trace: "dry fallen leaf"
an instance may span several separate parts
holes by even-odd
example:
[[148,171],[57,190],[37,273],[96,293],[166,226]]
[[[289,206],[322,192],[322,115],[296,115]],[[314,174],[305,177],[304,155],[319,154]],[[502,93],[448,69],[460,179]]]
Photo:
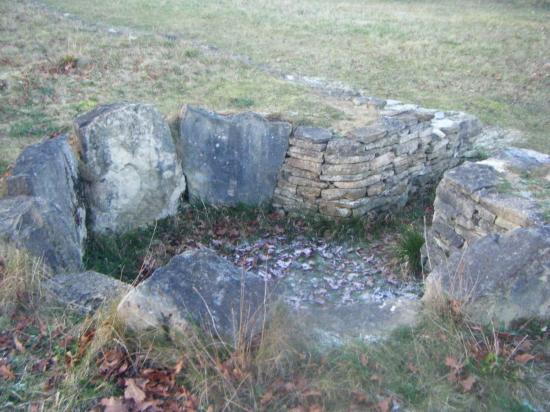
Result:
[[16,348],[18,352],[23,353],[25,352],[25,349],[22,343],[18,340],[17,336],[14,335],[13,339],[14,341],[15,348]]
[[472,388],[476,381],[476,378],[473,376],[471,375],[466,378],[460,381],[460,384],[465,392],[467,392],[471,391]]
[[185,363],[184,359],[181,359],[181,360],[177,362],[174,368],[174,374],[177,375],[182,371]]
[[80,338],[78,344],[79,351],[78,356],[80,358],[83,356],[94,337],[95,335],[95,330],[93,329],[88,329]]
[[123,399],[121,398],[109,397],[111,398],[105,398],[101,400],[101,405],[105,407],[104,412],[129,412],[129,408],[126,404],[125,406]]
[[8,365],[0,365],[0,375],[3,379],[7,380],[11,380],[15,379],[15,375]]
[[378,402],[377,406],[379,411],[382,412],[389,412],[391,409],[392,397],[381,400],[383,401]]
[[370,380],[374,382],[378,382],[380,383],[382,382],[382,378],[379,375],[375,374],[370,377]]
[[264,406],[270,403],[273,399],[273,392],[270,390],[263,395],[260,402],[262,406]]
[[352,392],[353,397],[355,402],[359,404],[362,404],[367,403],[368,399],[368,396],[362,392],[357,390]]
[[124,392],[124,399],[132,400],[138,405],[142,403],[145,400],[146,396],[145,392],[141,389],[133,378],[125,379],[126,388]]
[[461,370],[463,366],[456,358],[449,356],[447,356],[445,360],[445,365],[452,369],[456,371],[460,371]]
[[514,357],[514,360],[519,363],[524,364],[536,358],[535,357],[535,356],[528,353],[523,354],[519,355],[518,355]]
[[100,374],[109,377],[116,377],[124,373],[129,367],[129,362],[128,362],[125,354],[121,349],[115,348],[107,351],[98,359],[97,364],[99,367]]
[[419,368],[415,366],[412,362],[409,362],[407,365],[408,369],[413,373],[417,373],[419,372]]

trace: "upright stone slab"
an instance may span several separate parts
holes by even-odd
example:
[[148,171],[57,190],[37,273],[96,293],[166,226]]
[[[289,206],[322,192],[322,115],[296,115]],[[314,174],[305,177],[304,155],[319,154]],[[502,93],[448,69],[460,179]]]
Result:
[[183,159],[183,169],[187,179],[190,198],[217,205],[234,205],[240,203],[251,205],[259,205],[271,200],[277,181],[277,176],[287,151],[291,125],[281,121],[271,122],[255,113],[245,113],[232,116],[223,116],[193,107],[188,107],[185,116],[181,121],[180,149]]
[[72,227],[74,234],[70,239],[76,238],[82,250],[86,236],[85,215],[85,208],[81,194],[81,184],[78,171],[78,161],[70,145],[68,136],[64,135],[28,147],[21,153],[16,162],[11,175],[7,180],[7,188],[8,196],[36,196],[50,202],[61,211],[60,217],[65,219],[68,227]]
[[79,239],[73,223],[68,220],[61,209],[53,203],[39,197],[16,196],[0,200],[0,239],[14,244],[17,248],[26,250],[33,256],[43,259],[44,263],[56,272],[78,271],[82,270],[82,251]]
[[152,223],[156,220],[176,213],[180,197],[186,186],[180,163],[177,157],[175,145],[168,126],[160,114],[152,105],[142,104],[125,104],[121,103],[99,107],[88,113],[77,118],[74,125],[82,146],[84,192],[89,209],[91,230],[98,232],[121,232]]
[[450,256],[446,263],[437,266],[427,279],[424,302],[439,304],[441,298],[447,297],[461,303],[463,311],[474,321],[485,324],[494,321],[508,325],[513,322],[535,317],[545,319],[550,318],[550,225],[526,228],[519,228],[502,235],[492,234],[473,242],[466,250],[456,252]]

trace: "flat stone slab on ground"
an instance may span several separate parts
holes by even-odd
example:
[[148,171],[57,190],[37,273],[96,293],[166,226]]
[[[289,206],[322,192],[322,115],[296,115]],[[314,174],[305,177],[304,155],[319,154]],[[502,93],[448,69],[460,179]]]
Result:
[[57,275],[45,281],[42,285],[47,293],[46,299],[60,303],[82,314],[88,314],[93,312],[103,305],[122,297],[126,293],[130,290],[131,286],[112,277],[93,271],[87,271],[82,273],[66,274]]
[[329,349],[343,344],[351,340],[374,341],[388,337],[392,332],[401,327],[413,327],[417,324],[422,305],[419,300],[403,298],[395,298],[381,302],[366,302],[334,307],[319,307],[312,306],[296,312],[297,319],[308,325],[319,346],[323,349]]
[[238,338],[240,325],[246,325],[252,333],[259,330],[266,285],[262,278],[251,273],[243,271],[209,249],[199,249],[185,252],[172,258],[168,264],[158,269],[147,279],[129,292],[121,302],[118,308],[119,316],[134,330],[144,330],[152,328],[164,328],[179,333],[186,333],[190,320],[202,326],[215,337],[219,337],[232,343]]

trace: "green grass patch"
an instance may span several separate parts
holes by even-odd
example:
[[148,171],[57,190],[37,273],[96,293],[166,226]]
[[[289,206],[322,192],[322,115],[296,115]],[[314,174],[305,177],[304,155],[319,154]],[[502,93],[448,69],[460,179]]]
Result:
[[8,133],[10,137],[40,137],[47,136],[56,131],[57,127],[52,118],[49,117],[46,113],[39,111],[32,111],[28,112],[23,112],[19,120],[11,124]]
[[356,342],[336,351],[330,356],[325,369],[319,373],[328,388],[334,388],[334,382],[346,388],[356,388],[368,399],[379,399],[384,395],[400,405],[413,410],[444,410],[533,411],[549,400],[544,385],[536,382],[534,371],[543,365],[530,364],[529,368],[514,360],[510,353],[524,335],[539,342],[538,351],[548,351],[548,343],[540,340],[545,335],[528,333],[525,329],[497,332],[466,323],[450,314],[426,312],[418,325],[413,328],[402,328],[394,332],[389,339],[378,343]]
[[254,106],[254,100],[250,98],[244,97],[241,97],[237,98],[233,98],[229,101],[231,101],[231,105],[238,108],[249,108],[253,106]]
[[407,264],[407,267],[410,273],[415,276],[419,276],[422,272],[421,253],[421,249],[425,241],[424,237],[418,229],[412,226],[406,226],[401,232],[396,249],[396,253],[397,257]]
[[0,175],[2,175],[6,173],[9,169],[10,165],[10,162],[6,161],[7,160],[0,159]]

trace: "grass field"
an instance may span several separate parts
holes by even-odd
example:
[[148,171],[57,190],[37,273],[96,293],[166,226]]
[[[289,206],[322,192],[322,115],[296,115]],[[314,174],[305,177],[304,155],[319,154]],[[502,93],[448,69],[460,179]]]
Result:
[[[167,116],[175,116],[184,102],[222,111],[253,110],[276,115],[290,120],[328,126],[345,120],[350,114],[344,103],[326,98],[307,87],[289,83],[263,70],[261,64],[279,72],[322,77],[330,81],[342,82],[376,97],[394,98],[438,108],[466,110],[490,124],[518,128],[527,135],[526,146],[547,152],[549,140],[546,131],[550,125],[550,45],[548,39],[550,12],[549,7],[494,1],[346,1],[310,0],[282,2],[222,0],[189,1],[169,0],[157,1],[133,0],[88,2],[83,0],[45,0],[54,11],[47,12],[32,1],[6,1],[0,4],[0,173],[6,170],[24,146],[46,135],[69,128],[72,117],[98,104],[121,100],[147,101],[157,104]],[[114,35],[107,30],[112,25],[124,25],[132,34]],[[250,56],[252,65],[234,58],[235,54]],[[176,39],[166,39],[154,33],[177,34]],[[65,11],[77,17],[62,17]]]
[[219,55],[206,54],[192,42],[184,40],[172,41],[153,35],[130,36],[114,35],[47,13],[25,2],[1,1],[0,6],[0,82],[0,126],[0,175],[12,162],[23,147],[45,136],[68,128],[76,115],[91,109],[97,104],[123,100],[155,103],[166,116],[176,115],[184,103],[200,105],[221,111],[254,110],[279,116],[298,122],[305,121],[327,126],[346,117],[344,113],[307,88],[289,84],[268,75],[261,71]]
[[181,33],[190,38],[249,56],[257,63],[265,63],[283,71],[345,82],[374,96],[399,99],[439,108],[464,110],[479,116],[485,122],[519,129],[527,133],[529,147],[548,151],[549,138],[546,132],[550,126],[550,3],[546,1],[523,1],[465,0],[461,1],[443,0],[434,1],[294,0],[273,1],[265,0],[172,0],[152,1],[144,0],[98,1],[74,0],[45,0],[50,4],[84,18],[166,33]]

